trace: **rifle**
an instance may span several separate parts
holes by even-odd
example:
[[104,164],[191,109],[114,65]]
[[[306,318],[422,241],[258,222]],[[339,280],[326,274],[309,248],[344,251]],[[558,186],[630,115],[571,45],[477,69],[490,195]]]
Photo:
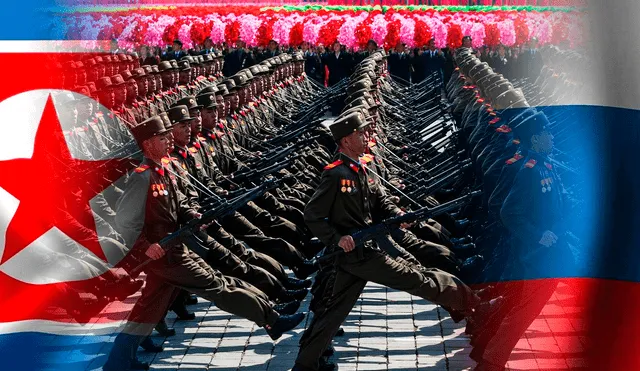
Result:
[[[387,237],[393,230],[399,228],[401,224],[430,218],[453,210],[458,208],[482,192],[474,191],[468,194],[439,205],[431,208],[427,207],[399,216],[387,219],[377,224],[350,234],[354,240],[356,248],[363,248],[368,241],[375,241],[381,249],[390,255],[394,259],[401,255],[401,251],[396,248]],[[317,260],[321,263],[346,253],[341,248],[335,245],[332,252],[326,253]]]
[[[244,194],[233,199],[229,200],[220,199],[219,202],[208,205],[207,210],[203,213],[199,219],[193,219],[174,232],[161,239],[158,243],[161,246],[166,246],[175,241],[191,235],[203,226],[208,224],[217,219],[221,218],[234,212],[256,198],[261,196],[265,192],[277,186],[280,181],[272,180],[268,180],[260,185],[249,190]],[[139,272],[154,259],[147,259],[133,269],[130,274]]]

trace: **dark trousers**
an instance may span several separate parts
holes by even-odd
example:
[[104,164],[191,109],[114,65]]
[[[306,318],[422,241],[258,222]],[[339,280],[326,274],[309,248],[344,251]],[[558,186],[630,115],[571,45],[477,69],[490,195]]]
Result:
[[473,293],[471,289],[465,285],[456,277],[436,269],[418,269],[404,262],[391,259],[388,255],[376,250],[364,250],[361,257],[357,250],[337,259],[336,275],[333,284],[331,295],[325,306],[321,305],[315,313],[312,323],[303,336],[296,363],[300,365],[314,370],[318,370],[320,357],[330,344],[336,332],[353,307],[368,281],[374,282],[415,295],[455,310],[466,311],[474,305],[478,299]]

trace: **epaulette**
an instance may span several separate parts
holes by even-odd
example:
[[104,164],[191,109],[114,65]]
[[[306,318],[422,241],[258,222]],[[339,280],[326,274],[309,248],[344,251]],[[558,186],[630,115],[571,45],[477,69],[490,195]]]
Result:
[[365,164],[370,162],[373,161],[374,157],[373,155],[369,154],[365,154],[360,158],[360,162],[361,164]]
[[202,142],[206,141],[206,138],[202,136],[198,136],[198,140]]
[[524,157],[524,156],[520,155],[522,154],[516,153],[513,157],[505,161],[507,162],[504,162],[508,165],[510,165],[518,161]]
[[196,153],[197,151],[198,150],[194,147],[189,147],[188,150],[192,153]]
[[149,166],[147,165],[141,165],[135,169],[136,174],[137,173],[141,173],[147,170],[148,168],[149,170]]
[[496,132],[503,133],[508,133],[512,131],[512,129],[507,125],[502,125],[496,129]]
[[534,159],[530,159],[530,160],[526,162],[524,166],[528,168],[532,168],[536,165],[537,161]]
[[171,161],[171,159],[166,157],[164,157],[161,159],[161,163],[164,165],[166,165],[170,163]]
[[520,144],[520,140],[519,139],[515,139],[511,141],[513,142],[511,143],[518,145]]
[[338,160],[334,162],[329,164],[324,167],[324,170],[329,170],[333,168],[342,164],[343,162],[342,160]]

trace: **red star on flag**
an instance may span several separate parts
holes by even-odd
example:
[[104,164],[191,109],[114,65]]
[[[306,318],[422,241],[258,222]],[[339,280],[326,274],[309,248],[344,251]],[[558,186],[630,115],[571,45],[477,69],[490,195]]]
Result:
[[5,263],[51,229],[55,227],[72,239],[82,245],[98,257],[106,261],[106,257],[98,241],[95,222],[89,202],[132,167],[131,159],[114,159],[94,161],[74,159],[68,149],[53,101],[49,94],[36,135],[32,158],[0,161],[0,187],[19,200],[19,206],[9,224],[6,232],[4,252],[0,260],[0,264]]

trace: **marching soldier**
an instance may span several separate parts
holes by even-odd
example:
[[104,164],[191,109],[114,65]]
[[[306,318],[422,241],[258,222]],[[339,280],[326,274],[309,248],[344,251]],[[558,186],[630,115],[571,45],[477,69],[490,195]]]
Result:
[[[305,218],[310,229],[325,245],[342,249],[346,254],[336,259],[336,277],[327,306],[316,312],[312,323],[301,345],[294,370],[317,370],[321,367],[319,361],[339,327],[352,308],[368,281],[380,283],[424,298],[465,313],[470,313],[480,300],[472,290],[455,277],[435,269],[427,269],[402,260],[392,260],[382,251],[374,247],[355,250],[355,243],[350,234],[372,224],[375,212],[392,216],[404,213],[392,203],[375,182],[369,182],[370,176],[357,159],[365,152],[367,140],[364,130],[365,124],[363,116],[353,113],[337,120],[330,128],[335,139],[339,144],[340,151],[336,156],[336,161],[326,167],[320,185],[305,210]],[[332,364],[324,364],[322,370],[334,369]]]
[[148,265],[144,268],[147,274],[147,283],[143,292],[130,316],[125,330],[116,338],[113,351],[103,369],[108,371],[115,370],[149,368],[135,359],[135,351],[141,339],[147,336],[165,313],[178,289],[184,289],[215,302],[219,308],[256,322],[259,326],[264,327],[272,338],[276,339],[299,324],[304,318],[303,312],[291,316],[281,315],[273,309],[273,305],[262,291],[241,280],[225,276],[212,268],[180,241],[174,241],[162,247],[158,242],[184,223],[201,216],[197,211],[187,205],[186,198],[179,190],[162,160],[168,152],[170,131],[165,128],[161,117],[155,116],[134,128],[133,133],[143,150],[145,161],[131,174],[124,195],[119,201],[117,213],[117,224],[133,254],[139,252],[149,259]]

